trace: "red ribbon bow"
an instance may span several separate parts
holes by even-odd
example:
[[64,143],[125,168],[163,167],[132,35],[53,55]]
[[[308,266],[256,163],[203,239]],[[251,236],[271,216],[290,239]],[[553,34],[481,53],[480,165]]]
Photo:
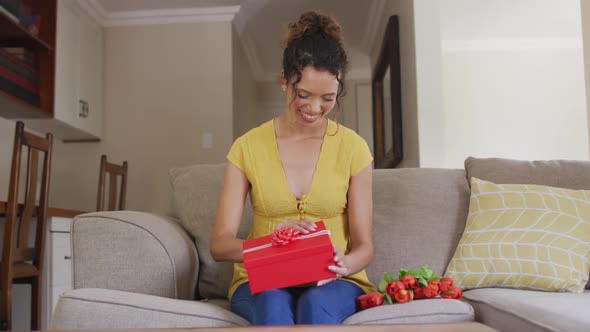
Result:
[[272,246],[282,246],[286,245],[292,241],[298,239],[296,238],[300,233],[300,231],[294,229],[293,227],[284,226],[274,230],[272,234]]

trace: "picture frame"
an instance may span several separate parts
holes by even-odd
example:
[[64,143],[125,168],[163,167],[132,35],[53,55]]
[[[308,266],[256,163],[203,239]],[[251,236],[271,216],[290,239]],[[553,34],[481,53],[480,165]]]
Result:
[[372,109],[373,123],[374,161],[375,168],[397,168],[403,159],[402,110],[400,48],[398,16],[394,15],[389,17],[378,59],[373,72],[372,85],[373,111]]

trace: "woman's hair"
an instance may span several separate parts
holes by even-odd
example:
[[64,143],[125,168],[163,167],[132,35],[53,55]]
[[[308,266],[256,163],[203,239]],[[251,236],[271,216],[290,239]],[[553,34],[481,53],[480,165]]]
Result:
[[298,21],[289,24],[287,32],[282,40],[284,47],[282,68],[284,73],[284,77],[288,84],[290,84],[294,90],[301,79],[301,71],[307,66],[311,65],[317,70],[324,70],[329,72],[337,78],[339,84],[336,101],[339,108],[339,98],[344,95],[344,76],[347,70],[348,64],[347,56],[344,49],[343,42],[343,36],[341,27],[333,18],[310,11],[301,15]]

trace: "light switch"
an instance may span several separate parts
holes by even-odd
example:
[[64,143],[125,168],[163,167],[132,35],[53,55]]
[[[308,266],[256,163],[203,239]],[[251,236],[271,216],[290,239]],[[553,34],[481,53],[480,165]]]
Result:
[[203,134],[202,132],[202,148],[206,149],[210,149],[213,148],[213,138],[212,134],[208,132],[204,132]]

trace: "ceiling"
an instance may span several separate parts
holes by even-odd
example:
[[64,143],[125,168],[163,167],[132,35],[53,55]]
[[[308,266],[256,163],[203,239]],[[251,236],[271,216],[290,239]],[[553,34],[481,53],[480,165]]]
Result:
[[316,10],[334,17],[343,27],[345,41],[351,64],[350,78],[370,78],[369,50],[372,45],[370,36],[378,23],[375,17],[381,16],[386,0],[202,0],[90,0],[104,15],[117,17],[139,11],[158,11],[163,12],[183,9],[187,12],[197,10],[213,9],[220,10],[234,8],[240,9],[235,16],[234,23],[242,41],[254,74],[258,80],[268,80],[275,79],[280,66],[282,50],[280,40],[288,23],[296,20],[301,13],[308,10]]
[[[141,16],[149,17],[158,16],[162,19],[159,23],[170,23],[179,17],[206,15],[212,19],[217,18],[232,19],[244,47],[246,55],[257,80],[274,80],[280,67],[282,49],[279,42],[288,23],[296,20],[301,13],[308,10],[316,10],[335,17],[343,27],[346,45],[351,65],[350,78],[370,78],[369,54],[378,44],[375,36],[385,22],[390,2],[400,0],[77,0],[84,3],[90,3],[101,16],[116,20]],[[440,33],[442,41],[475,41],[522,39],[532,40],[581,39],[580,0],[440,0]]]
[[99,0],[100,3],[105,11],[110,12],[132,11],[143,10],[152,10],[176,8],[196,8],[219,7],[240,5],[243,0]]

